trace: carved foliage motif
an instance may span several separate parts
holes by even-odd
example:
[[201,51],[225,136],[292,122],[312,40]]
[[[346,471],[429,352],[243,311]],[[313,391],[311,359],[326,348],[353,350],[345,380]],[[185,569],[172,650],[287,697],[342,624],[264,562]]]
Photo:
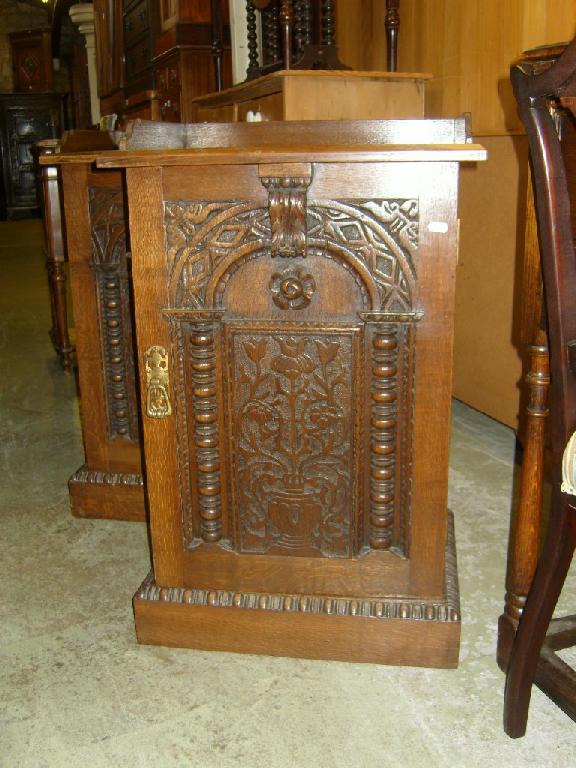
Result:
[[[306,211],[307,251],[341,261],[373,286],[377,297],[369,309],[396,312],[410,312],[417,307],[415,257],[418,241],[418,205],[415,199],[404,200],[328,201],[309,201]],[[170,294],[173,307],[200,309],[220,304],[227,270],[236,259],[272,252],[272,234],[270,218],[267,208],[256,208],[248,201],[228,201],[206,202],[173,201],[165,203],[165,221],[167,254],[170,271]]]
[[351,362],[354,358],[353,331],[327,334],[232,331],[230,379],[233,383],[233,405],[230,416],[236,457],[235,487],[238,545],[243,552],[265,552],[276,546],[295,554],[334,556],[350,556],[354,504],[353,405],[351,398],[353,390]]
[[290,257],[306,257],[306,190],[310,183],[310,178],[280,178],[270,177],[261,179],[263,184],[267,189],[269,196],[269,213],[271,225],[271,256]]
[[89,189],[89,200],[92,242],[92,256],[94,265],[107,266],[118,265],[125,261],[126,250],[125,227],[125,216],[123,202],[123,193],[121,189],[113,189],[93,187]]
[[89,189],[89,203],[92,244],[92,265],[95,270],[102,345],[102,360],[106,388],[108,429],[110,437],[120,436],[134,441],[138,440],[135,379],[132,350],[133,338],[126,256],[125,223],[122,190],[106,189],[97,187]]

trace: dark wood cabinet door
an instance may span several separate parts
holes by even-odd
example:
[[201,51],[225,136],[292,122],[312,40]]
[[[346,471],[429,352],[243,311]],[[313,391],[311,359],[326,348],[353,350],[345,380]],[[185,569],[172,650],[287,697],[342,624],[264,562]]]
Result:
[[54,85],[51,43],[51,29],[39,29],[20,32],[10,33],[9,37],[12,57],[12,64],[14,76],[14,92],[42,92],[51,91]]
[[11,217],[21,215],[39,214],[38,186],[34,160],[34,149],[37,142],[43,139],[60,137],[62,127],[62,98],[60,94],[11,94],[0,96],[0,125],[2,148],[3,216]]
[[124,43],[123,10],[122,3],[111,0],[94,0],[94,16],[96,40],[96,53],[98,76],[98,94],[100,98],[109,97],[122,89],[124,82]]

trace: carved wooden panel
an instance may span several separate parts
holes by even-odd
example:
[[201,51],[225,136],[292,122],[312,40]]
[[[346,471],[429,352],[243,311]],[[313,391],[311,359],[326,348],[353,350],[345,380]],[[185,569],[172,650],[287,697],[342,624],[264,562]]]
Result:
[[[330,201],[312,201],[307,208],[306,240],[308,253],[336,259],[363,279],[366,292],[373,286],[369,309],[395,312],[409,312],[417,306],[415,263],[414,258],[418,243],[418,205],[415,199],[404,200]],[[205,202],[170,201],[165,204],[165,216],[167,255],[170,268],[170,294],[172,306],[189,309],[221,305],[221,297],[233,266],[238,267],[242,260],[271,253],[272,233],[268,208],[256,208],[250,201],[225,201]]]
[[125,231],[125,217],[122,190],[99,187],[90,187],[89,192],[90,221],[92,244],[92,258],[91,265],[95,273],[98,298],[102,363],[106,392],[107,425],[110,438],[119,437],[134,441],[138,441],[138,429],[133,351],[134,346]]
[[[269,207],[260,207],[249,201],[165,201],[165,225],[170,307],[165,313],[171,322],[176,358],[174,377],[182,522],[186,547],[215,542],[240,553],[269,553],[312,557],[349,558],[388,548],[404,555],[409,545],[412,398],[414,363],[414,323],[419,319],[417,290],[418,204],[415,199],[337,200],[305,200],[306,183],[300,178],[294,188],[267,178]],[[249,288],[269,295],[269,316],[237,319],[227,306],[227,289],[233,277],[258,258],[270,263],[269,278]],[[314,310],[326,278],[324,265],[336,263],[361,298],[352,316],[329,321]],[[282,238],[275,238],[274,220],[283,222],[288,208],[291,227],[279,226]]]
[[281,328],[268,326],[257,328],[234,327],[227,331],[230,451],[234,464],[232,483],[237,547],[242,552],[267,552],[277,546],[298,555],[349,556],[353,555],[356,530],[355,510],[358,506],[358,457],[353,446],[361,444],[355,431],[355,415],[358,411],[359,328],[333,330],[289,325]]

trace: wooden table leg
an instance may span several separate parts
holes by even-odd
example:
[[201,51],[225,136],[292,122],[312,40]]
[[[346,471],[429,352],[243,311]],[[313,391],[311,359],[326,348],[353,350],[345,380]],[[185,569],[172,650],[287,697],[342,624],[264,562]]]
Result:
[[[66,292],[65,253],[62,223],[60,194],[57,167],[42,165],[41,170],[44,221],[47,244],[47,266],[52,322],[50,336],[61,365],[65,371],[71,371],[73,364],[73,349],[69,337]],[[46,140],[38,145],[39,155],[52,155],[57,151],[58,144],[57,140]]]

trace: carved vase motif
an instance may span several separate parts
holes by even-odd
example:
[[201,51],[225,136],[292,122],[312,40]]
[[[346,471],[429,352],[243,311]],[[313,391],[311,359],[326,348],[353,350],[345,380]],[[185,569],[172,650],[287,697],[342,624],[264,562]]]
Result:
[[276,332],[246,334],[234,333],[232,379],[234,383],[233,417],[237,448],[236,494],[239,544],[243,552],[263,552],[279,547],[310,555],[350,556],[351,511],[354,490],[353,465],[353,408],[351,401],[353,385],[350,361],[354,355],[351,335],[343,332],[329,336],[302,334],[287,335]]

